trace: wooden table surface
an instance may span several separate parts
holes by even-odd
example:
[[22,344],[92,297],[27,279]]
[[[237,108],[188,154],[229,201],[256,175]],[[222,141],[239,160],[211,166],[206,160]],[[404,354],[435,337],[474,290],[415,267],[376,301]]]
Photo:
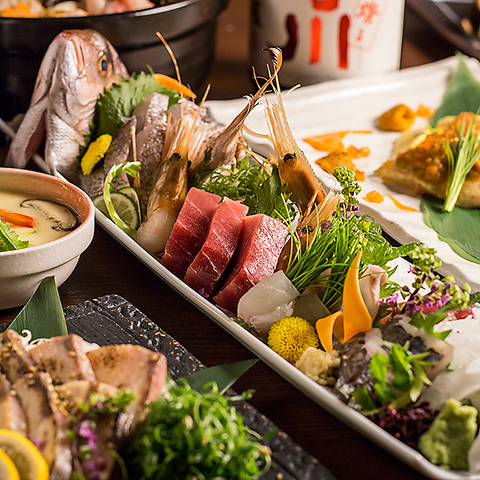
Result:
[[[92,244],[81,257],[77,267],[71,276],[59,289],[63,305],[67,306],[108,294],[120,294],[186,347],[190,352],[208,366],[239,361],[253,357],[252,353],[172,289],[108,234],[98,226]],[[426,478],[345,425],[300,392],[262,362],[258,362],[235,386],[236,390],[254,389],[256,393],[250,402],[328,468],[338,480],[403,479],[420,480]],[[252,89],[249,59],[249,3],[244,0],[231,0],[227,9],[222,13],[218,23],[216,60],[208,80],[211,85],[210,99],[225,99],[242,97]],[[455,50],[407,8],[402,56],[402,68],[423,64],[453,55]],[[0,319],[5,321],[14,317],[18,309],[0,312]]]

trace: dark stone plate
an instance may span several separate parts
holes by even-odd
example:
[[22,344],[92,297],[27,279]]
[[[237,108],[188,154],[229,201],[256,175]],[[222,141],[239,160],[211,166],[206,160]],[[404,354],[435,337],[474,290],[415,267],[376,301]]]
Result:
[[[68,331],[82,336],[85,340],[103,345],[120,343],[137,344],[166,355],[169,369],[173,378],[179,378],[206,367],[172,337],[165,332],[125,299],[117,295],[108,295],[64,309]],[[243,417],[245,425],[263,436],[276,429],[275,436],[261,442],[272,448],[273,468],[261,478],[267,480],[335,480],[331,473],[313,457],[290,439],[284,432],[277,429],[271,421],[245,401],[236,403],[236,408]]]

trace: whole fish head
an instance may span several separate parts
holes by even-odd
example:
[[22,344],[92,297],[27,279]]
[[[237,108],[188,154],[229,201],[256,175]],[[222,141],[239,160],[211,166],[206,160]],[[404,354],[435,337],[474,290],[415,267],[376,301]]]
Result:
[[98,32],[90,29],[83,30],[67,30],[58,34],[49,47],[40,67],[32,97],[30,108],[45,98],[49,98],[49,107],[64,121],[78,130],[88,132],[88,123],[91,121],[99,95],[103,92],[104,88],[108,88],[123,77],[128,77],[128,73],[118,54],[110,42]]
[[52,171],[58,170],[67,176],[75,169],[80,145],[84,144],[84,136],[89,134],[98,98],[101,93],[123,77],[128,77],[128,72],[111,43],[102,34],[90,29],[83,30],[67,30],[57,35],[50,45],[42,61],[37,77],[30,105],[9,152],[7,164],[18,167],[24,167],[41,142],[43,135],[46,129],[46,141],[45,158]]

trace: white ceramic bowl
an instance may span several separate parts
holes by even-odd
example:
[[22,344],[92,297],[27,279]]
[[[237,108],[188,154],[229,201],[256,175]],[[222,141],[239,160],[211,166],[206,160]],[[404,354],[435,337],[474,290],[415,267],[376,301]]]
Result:
[[24,192],[31,198],[43,198],[65,203],[78,213],[81,219],[80,225],[72,231],[60,238],[42,245],[30,247],[20,250],[4,252],[0,252],[0,309],[12,308],[25,304],[32,295],[39,284],[45,277],[54,275],[58,287],[70,276],[76,265],[80,255],[89,245],[93,239],[94,227],[94,208],[90,199],[82,190],[67,182],[50,175],[27,170],[8,168],[0,168],[0,189],[12,189]]

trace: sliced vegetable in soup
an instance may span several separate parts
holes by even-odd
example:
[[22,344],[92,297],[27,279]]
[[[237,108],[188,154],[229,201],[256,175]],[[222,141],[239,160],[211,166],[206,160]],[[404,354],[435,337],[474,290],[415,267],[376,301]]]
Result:
[[[0,190],[0,221],[9,226],[9,231],[18,234],[19,238],[24,241],[28,241],[28,246],[37,246],[57,239],[65,235],[79,224],[79,220],[78,215],[65,205],[54,201],[41,198],[30,198],[27,194],[16,191]],[[14,248],[5,248],[4,250],[10,250]]]

